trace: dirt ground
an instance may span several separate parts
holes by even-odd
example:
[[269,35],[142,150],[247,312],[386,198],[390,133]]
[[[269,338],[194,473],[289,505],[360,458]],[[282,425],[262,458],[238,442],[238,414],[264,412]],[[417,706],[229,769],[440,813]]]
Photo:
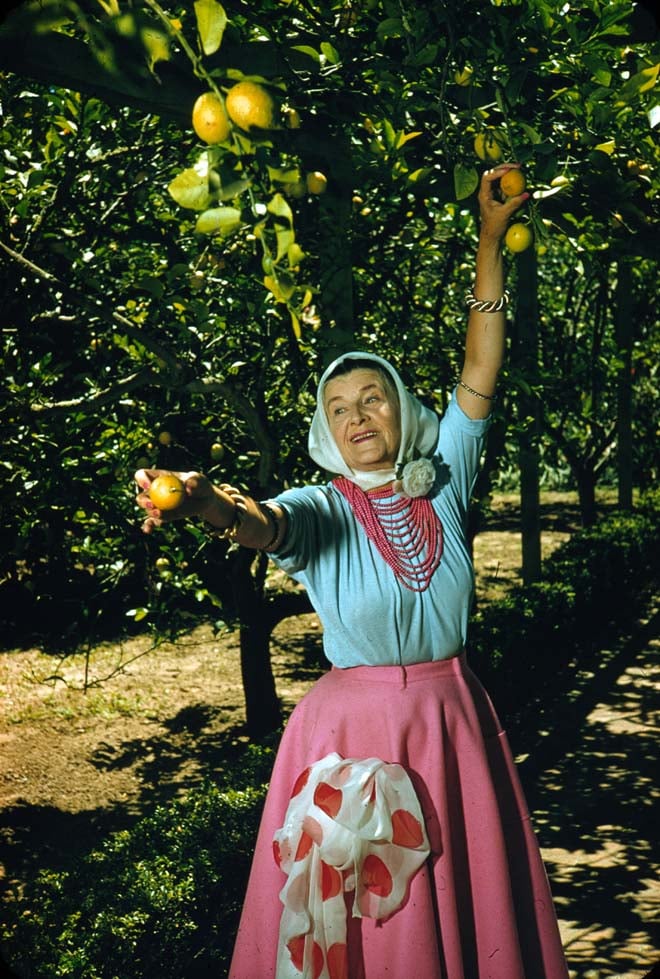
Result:
[[[22,883],[41,866],[62,866],[76,854],[98,843],[105,835],[208,778],[217,777],[232,750],[246,740],[237,633],[214,636],[209,627],[200,627],[184,640],[152,649],[146,637],[95,649],[89,658],[79,655],[61,660],[33,649],[0,654],[0,820],[0,885],[7,900],[21,899]],[[273,666],[278,692],[286,712],[296,703],[323,669],[320,624],[313,614],[281,622],[273,637]],[[519,579],[519,541],[511,503],[503,500],[474,544],[478,597],[498,596]],[[575,506],[559,500],[549,502],[544,520],[543,549],[546,554],[567,538],[579,523]],[[644,921],[640,920],[636,941],[645,950],[637,971],[622,972],[585,969],[584,949],[579,953],[573,975],[593,979],[615,974],[636,979],[646,974],[654,955]],[[567,917],[564,925],[566,940],[579,946],[581,924]],[[562,856],[559,842],[547,852],[558,868],[574,861],[574,856]],[[646,903],[657,911],[657,887]],[[543,823],[543,800],[539,805]]]
[[[243,738],[244,711],[237,632],[214,636],[210,627],[199,627],[186,639],[152,648],[147,637],[95,648],[88,660],[83,654],[59,659],[35,649],[0,654],[0,676],[4,705],[0,718],[0,808],[47,807],[71,813],[106,809],[118,803],[131,812],[140,811],[149,798],[149,773],[158,769],[158,795],[182,792],[207,774],[200,741],[207,747],[214,739]],[[321,629],[315,614],[284,620],[274,632],[272,665],[278,692],[285,711],[291,709],[321,672]],[[478,598],[499,597],[520,578],[519,537],[508,525],[511,515],[503,502],[487,529],[476,538],[474,550]],[[573,506],[565,505],[549,514],[541,541],[546,555],[568,537],[578,518]]]

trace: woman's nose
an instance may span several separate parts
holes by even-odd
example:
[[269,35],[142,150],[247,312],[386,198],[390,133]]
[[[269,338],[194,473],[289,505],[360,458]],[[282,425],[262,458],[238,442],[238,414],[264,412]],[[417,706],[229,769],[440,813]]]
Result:
[[350,419],[352,423],[356,424],[360,424],[367,419],[367,414],[366,410],[362,404],[356,404],[351,410]]

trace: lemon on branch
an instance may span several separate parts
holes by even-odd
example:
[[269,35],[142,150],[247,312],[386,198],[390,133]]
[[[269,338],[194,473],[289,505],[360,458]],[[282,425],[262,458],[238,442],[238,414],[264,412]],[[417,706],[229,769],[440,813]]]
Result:
[[231,123],[228,117],[222,99],[215,92],[206,92],[198,97],[193,107],[192,118],[192,126],[197,136],[208,144],[215,144],[225,141],[228,137],[231,130]]
[[533,237],[533,232],[529,226],[521,222],[516,222],[509,227],[505,235],[504,241],[509,250],[515,253],[519,253],[524,251],[532,245]]
[[232,121],[244,131],[249,132],[253,129],[259,129],[266,130],[275,128],[275,104],[271,95],[262,85],[249,81],[241,81],[231,87],[226,96],[226,109]]
[[327,177],[320,171],[314,171],[307,174],[306,179],[306,186],[309,193],[313,195],[319,195],[325,192],[327,188]]
[[496,162],[503,158],[503,145],[504,139],[501,133],[497,130],[493,128],[486,128],[477,134],[474,141],[474,148],[476,155],[482,160]]

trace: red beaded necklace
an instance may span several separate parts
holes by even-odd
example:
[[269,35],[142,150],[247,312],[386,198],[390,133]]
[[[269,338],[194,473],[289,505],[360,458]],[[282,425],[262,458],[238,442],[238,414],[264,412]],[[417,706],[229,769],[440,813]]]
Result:
[[422,592],[428,588],[433,574],[440,564],[443,548],[443,529],[439,518],[427,497],[410,498],[402,496],[392,499],[392,489],[388,487],[367,493],[346,477],[338,477],[333,480],[333,484],[349,503],[357,519],[386,562],[403,585],[413,591]]

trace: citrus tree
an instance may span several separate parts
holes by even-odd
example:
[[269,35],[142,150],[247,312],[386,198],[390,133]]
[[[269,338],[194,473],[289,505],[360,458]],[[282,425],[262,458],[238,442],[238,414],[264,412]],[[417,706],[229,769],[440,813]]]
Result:
[[[130,488],[132,470],[145,461],[170,468],[203,468],[263,495],[305,475],[304,433],[316,371],[334,352],[359,344],[393,356],[418,383],[418,392],[442,407],[459,369],[464,291],[469,284],[476,229],[475,193],[481,169],[505,156],[522,162],[533,197],[526,215],[511,234],[510,280],[520,308],[534,310],[539,296],[529,294],[531,263],[544,286],[544,350],[561,341],[557,270],[610,268],[637,255],[652,264],[657,218],[656,85],[659,61],[641,8],[623,0],[557,6],[543,0],[422,6],[404,2],[339,3],[265,2],[257,10],[212,0],[166,6],[151,0],[54,0],[19,5],[0,27],[0,64],[6,70],[2,255],[8,283],[6,343],[11,486],[15,489],[4,526],[7,539],[5,580],[30,609],[46,577],[61,582],[84,581],[85,603],[53,595],[52,609],[94,608],[93,621],[107,613],[109,595],[132,594],[131,616],[160,630],[178,608],[177,626],[189,623],[201,607],[217,618],[236,616],[242,623],[249,717],[255,726],[276,723],[277,703],[267,663],[268,631],[280,612],[272,608],[262,559],[205,542],[195,526],[145,542],[136,531]],[[518,427],[535,450],[543,431],[557,432],[565,390],[542,367],[539,332],[523,333],[520,320],[512,334],[513,358],[507,381]],[[598,326],[584,315],[574,357],[589,359]],[[598,374],[599,390],[617,383],[616,370]],[[73,637],[81,635],[79,617],[68,616]],[[579,430],[580,397],[572,416]]]

